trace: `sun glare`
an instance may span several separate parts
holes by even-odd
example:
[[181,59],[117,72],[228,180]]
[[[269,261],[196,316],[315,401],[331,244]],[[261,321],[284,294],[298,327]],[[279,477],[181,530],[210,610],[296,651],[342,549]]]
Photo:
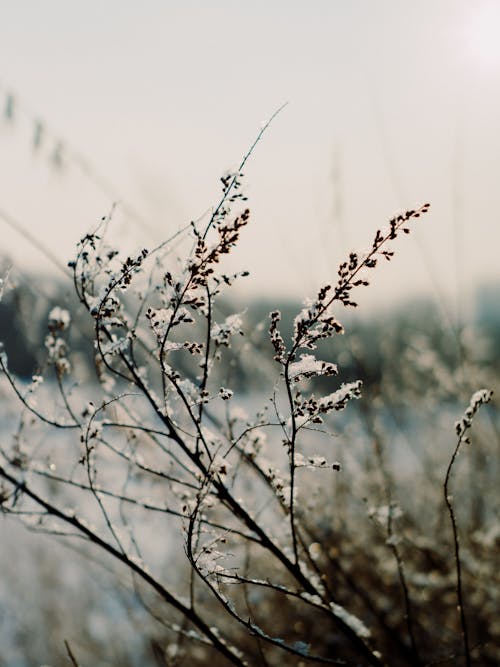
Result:
[[472,54],[484,67],[500,67],[500,3],[496,0],[474,8],[467,30],[469,47]]

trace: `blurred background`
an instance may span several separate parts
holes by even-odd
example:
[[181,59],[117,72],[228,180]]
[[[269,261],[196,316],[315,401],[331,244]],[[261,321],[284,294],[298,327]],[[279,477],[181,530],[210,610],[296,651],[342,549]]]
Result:
[[[55,270],[40,251],[41,242],[63,265],[72,257],[76,241],[118,202],[114,228],[122,244],[151,246],[205,212],[218,200],[220,175],[238,164],[264,122],[282,103],[289,102],[266,133],[244,172],[253,217],[234,259],[234,266],[250,268],[252,276],[237,288],[245,299],[263,294],[298,299],[312,294],[321,281],[332,280],[337,266],[349,250],[369,246],[376,228],[384,225],[394,212],[428,200],[433,207],[411,240],[402,243],[394,263],[378,272],[374,286],[359,298],[366,311],[425,295],[456,312],[466,312],[478,288],[498,281],[498,231],[500,146],[499,119],[500,93],[500,5],[496,1],[434,0],[388,0],[233,2],[118,1],[74,3],[52,0],[42,3],[25,0],[0,7],[0,223],[2,253],[16,266],[29,273]],[[38,246],[25,238],[27,232],[40,241]]]

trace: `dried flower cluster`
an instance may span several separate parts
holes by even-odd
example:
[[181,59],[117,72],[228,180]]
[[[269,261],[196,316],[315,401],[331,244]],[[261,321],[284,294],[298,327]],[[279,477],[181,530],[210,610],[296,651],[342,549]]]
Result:
[[[0,366],[22,402],[24,411],[47,428],[64,434],[64,457],[56,458],[57,438],[51,451],[40,458],[22,429],[12,446],[3,446],[1,502],[4,512],[36,523],[36,529],[63,536],[77,535],[131,572],[144,600],[151,589],[174,616],[165,622],[172,638],[164,652],[166,664],[176,664],[186,637],[228,664],[280,664],[289,659],[304,663],[384,665],[383,648],[392,647],[402,664],[422,664],[413,627],[409,592],[395,522],[401,518],[393,501],[369,511],[379,527],[388,526],[382,547],[393,550],[404,595],[402,628],[358,588],[339,554],[342,543],[328,547],[315,533],[330,521],[313,502],[315,491],[343,474],[341,463],[309,448],[312,435],[330,439],[329,426],[337,413],[361,396],[362,381],[337,382],[338,364],[317,358],[318,343],[344,333],[333,309],[354,306],[353,289],[368,285],[366,274],[381,258],[392,259],[390,244],[430,207],[426,204],[394,217],[386,231],[378,230],[368,253],[351,253],[338,270],[337,283],[324,285],[296,316],[289,344],[282,333],[280,311],[270,312],[269,336],[277,371],[269,386],[270,404],[251,418],[238,405],[230,374],[220,381],[225,355],[245,333],[243,314],[220,314],[221,294],[247,271],[227,276],[222,266],[249,221],[249,209],[232,212],[246,198],[241,191],[242,170],[251,150],[237,170],[222,177],[222,197],[207,220],[191,224],[185,233],[192,240],[189,255],[177,262],[170,242],[122,260],[118,251],[106,245],[105,234],[111,215],[81,240],[75,260],[70,263],[75,291],[92,324],[98,390],[94,385],[90,402],[75,378],[66,336],[71,323],[69,313],[58,306],[48,315],[47,362],[26,393],[9,372],[5,355],[0,356]],[[155,544],[180,539],[187,562],[185,580],[167,580],[143,531],[151,520]],[[306,618],[310,615],[329,638],[322,642],[317,632],[281,636],[276,615],[260,612],[272,603]],[[462,439],[480,405],[491,399],[489,391],[478,391],[456,429]],[[58,397],[47,411],[36,406],[34,396],[50,385],[50,368],[54,368]],[[353,600],[341,598],[335,586],[340,577],[349,583]],[[332,387],[318,394],[318,379]]]

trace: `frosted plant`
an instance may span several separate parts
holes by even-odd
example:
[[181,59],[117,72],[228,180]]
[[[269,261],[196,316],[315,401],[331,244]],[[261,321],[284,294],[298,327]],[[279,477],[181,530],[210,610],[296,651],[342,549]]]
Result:
[[[24,418],[12,443],[2,443],[1,497],[4,513],[29,520],[31,528],[69,540],[79,537],[129,572],[144,606],[162,619],[170,635],[163,654],[175,665],[185,638],[201,645],[205,662],[216,654],[229,664],[282,664],[286,659],[327,664],[386,664],[385,649],[403,664],[421,664],[413,631],[408,642],[405,620],[411,605],[398,605],[402,624],[383,611],[388,605],[358,585],[345,562],[354,557],[343,543],[326,544],[333,506],[321,506],[320,492],[343,474],[343,461],[310,448],[315,436],[330,439],[330,428],[352,401],[362,401],[362,380],[339,381],[340,364],[322,358],[325,343],[344,333],[336,311],[356,306],[355,290],[368,285],[367,275],[381,261],[393,257],[392,242],[429,209],[427,204],[394,216],[386,230],[378,230],[368,251],[350,254],[338,269],[336,281],[322,286],[294,318],[290,341],[282,331],[282,314],[276,309],[269,314],[269,345],[274,357],[274,376],[266,387],[270,401],[253,415],[238,404],[238,392],[225,365],[228,353],[241,354],[240,340],[247,338],[245,314],[223,312],[224,294],[249,272],[228,274],[223,261],[239,241],[251,217],[242,188],[243,170],[255,143],[237,168],[223,177],[221,198],[208,217],[192,223],[181,233],[158,246],[125,258],[105,241],[110,215],[81,240],[71,267],[74,290],[92,328],[91,344],[95,358],[96,382],[89,386],[78,382],[69,344],[73,318],[59,305],[48,314],[45,363],[27,389],[17,382],[2,351],[0,366],[21,402]],[[401,518],[393,501],[388,499],[372,512],[379,530],[388,525],[390,534],[373,547],[373,561],[386,577],[385,549],[392,549],[399,565],[402,585],[408,594],[394,521]],[[477,394],[456,429],[461,439],[485,394]],[[187,254],[175,257],[176,245],[182,235]],[[308,633],[300,629],[309,617],[315,621]],[[286,618],[301,618],[296,630]],[[176,566],[165,572],[174,551]]]

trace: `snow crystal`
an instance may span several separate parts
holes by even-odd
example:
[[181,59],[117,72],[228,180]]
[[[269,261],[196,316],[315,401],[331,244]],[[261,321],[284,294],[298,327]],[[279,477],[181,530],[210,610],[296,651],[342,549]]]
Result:
[[481,405],[489,402],[493,394],[492,390],[486,389],[482,389],[475,392],[472,396],[468,407],[460,420],[455,423],[456,434],[460,437],[462,437],[467,429],[472,425],[473,418]]
[[162,308],[158,309],[150,308],[147,314],[152,328],[157,337],[161,339],[165,335],[173,314],[172,308]]
[[302,354],[299,361],[292,363],[289,368],[289,373],[290,379],[298,379],[300,376],[307,377],[317,376],[325,374],[332,375],[337,373],[337,366],[334,364],[318,360],[312,354]]
[[330,606],[334,614],[353,630],[360,638],[368,638],[371,636],[371,632],[359,618],[349,612],[343,607],[331,601]]
[[106,343],[101,345],[101,351],[103,355],[113,355],[121,353],[125,351],[128,347],[130,338],[130,333],[127,336],[119,338],[112,334],[112,340]]
[[353,398],[359,398],[361,395],[361,389],[362,383],[359,379],[358,381],[353,382],[342,385],[342,387],[336,391],[326,396],[322,397],[319,401],[319,406],[321,410],[325,411],[333,409],[342,409],[349,400]]
[[242,315],[238,313],[227,317],[224,322],[220,324],[216,324],[212,327],[211,334],[212,340],[219,345],[228,345],[230,337],[238,333],[241,334],[242,320]]

